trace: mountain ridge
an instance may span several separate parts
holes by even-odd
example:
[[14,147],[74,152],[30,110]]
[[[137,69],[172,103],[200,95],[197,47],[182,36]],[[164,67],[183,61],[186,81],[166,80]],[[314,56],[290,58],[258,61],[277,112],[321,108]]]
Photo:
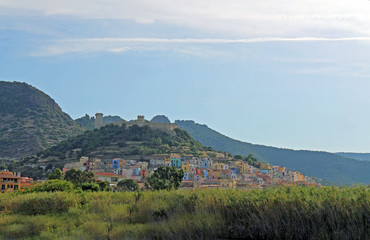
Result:
[[176,120],[175,124],[186,131],[197,141],[216,150],[231,152],[233,154],[247,155],[252,154],[258,159],[275,165],[284,166],[290,169],[302,172],[304,174],[336,182],[342,184],[364,183],[369,185],[370,181],[369,171],[370,173],[370,162],[361,161],[344,157],[331,153],[321,151],[295,150],[248,143],[233,139],[222,134],[210,128],[204,124],[198,124],[191,120]]
[[343,157],[354,159],[361,161],[370,161],[370,153],[362,153],[346,152],[339,152],[334,154],[339,155]]

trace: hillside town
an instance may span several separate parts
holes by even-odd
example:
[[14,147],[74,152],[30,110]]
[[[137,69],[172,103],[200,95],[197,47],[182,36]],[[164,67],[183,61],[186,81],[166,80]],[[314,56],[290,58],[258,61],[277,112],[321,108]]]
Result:
[[148,160],[144,159],[131,159],[115,158],[110,161],[106,161],[96,158],[81,157],[80,161],[64,164],[63,172],[73,169],[77,169],[83,171],[92,171],[98,181],[108,181],[113,188],[119,181],[126,179],[133,179],[143,188],[145,179],[153,173],[159,166],[172,166],[184,172],[184,176],[181,185],[181,189],[204,188],[236,188],[240,189],[261,188],[277,185],[289,185],[293,184],[306,185],[317,185],[312,178],[295,171],[288,170],[284,167],[276,166],[271,166],[267,163],[259,163],[258,166],[253,166],[244,161],[235,161],[219,152],[217,157],[213,159],[208,157],[196,157],[177,154],[153,156],[150,156]]
[[[217,157],[213,158],[205,157],[197,157],[175,153],[168,155],[157,155],[141,157],[133,157],[125,159],[123,158],[115,158],[111,160],[104,160],[97,158],[81,157],[80,161],[64,164],[63,173],[73,169],[94,173],[96,181],[107,181],[114,190],[118,182],[125,179],[132,179],[139,185],[141,189],[145,189],[145,179],[153,173],[159,166],[169,167],[173,166],[178,170],[182,170],[184,174],[180,188],[182,189],[207,188],[224,188],[243,189],[264,188],[279,185],[309,185],[320,186],[311,177],[305,176],[299,172],[288,170],[284,167],[276,166],[271,166],[267,163],[259,163],[254,166],[243,160],[234,160],[223,153],[217,153]],[[31,186],[34,182],[32,178],[24,177],[19,173],[6,171],[0,171],[0,192],[18,191]],[[47,170],[51,173],[52,169]]]

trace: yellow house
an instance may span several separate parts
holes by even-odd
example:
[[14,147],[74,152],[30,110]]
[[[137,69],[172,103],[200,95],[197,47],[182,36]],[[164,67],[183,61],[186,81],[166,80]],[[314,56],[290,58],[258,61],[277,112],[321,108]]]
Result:
[[294,172],[294,182],[301,182],[305,181],[305,179],[304,175],[299,172]]
[[119,167],[122,168],[126,165],[127,161],[123,159],[121,159],[119,163]]
[[234,188],[236,185],[236,181],[232,179],[219,179],[220,183],[220,187],[223,188]]
[[20,181],[20,177],[13,175],[13,173],[6,171],[2,171],[4,172],[0,172],[0,190],[1,192],[16,191],[20,189],[20,185],[21,185]]
[[224,168],[225,164],[223,163],[219,163],[219,162],[215,164],[214,163],[216,171],[217,170],[221,170],[219,171],[224,170]]
[[236,161],[235,164],[237,167],[238,168],[239,168],[241,173],[243,174],[247,173],[247,167],[248,167],[247,163],[246,163],[242,161]]
[[171,160],[170,162],[170,158],[165,158],[164,161],[164,165],[168,167],[171,167],[172,165]]
[[260,169],[266,170],[270,170],[271,168],[269,164],[267,163],[260,163]]
[[189,172],[189,162],[187,161],[182,163],[182,168],[183,172]]

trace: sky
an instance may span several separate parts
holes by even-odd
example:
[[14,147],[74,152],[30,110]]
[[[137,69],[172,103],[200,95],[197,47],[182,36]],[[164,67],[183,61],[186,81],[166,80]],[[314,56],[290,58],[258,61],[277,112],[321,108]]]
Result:
[[232,138],[248,142],[285,148],[315,150],[334,152],[370,152],[370,1],[319,0],[155,0],[0,0],[0,80],[25,82],[38,88],[49,95],[74,119],[88,114],[93,116],[96,112],[120,116],[127,120],[135,119],[137,115],[144,115],[149,120],[155,115],[164,114],[171,120],[192,120],[210,127]]

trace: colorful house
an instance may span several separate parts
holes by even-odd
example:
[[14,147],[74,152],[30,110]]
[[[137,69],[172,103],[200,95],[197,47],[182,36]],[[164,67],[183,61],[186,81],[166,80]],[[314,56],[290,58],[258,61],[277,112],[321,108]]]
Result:
[[183,181],[189,181],[189,172],[184,172]]
[[20,180],[21,178],[15,175],[11,172],[5,171],[1,171],[3,172],[0,172],[0,190],[3,194],[3,192],[16,191],[20,189],[21,185]]
[[141,174],[141,168],[139,167],[136,167],[132,168],[133,172],[133,176],[140,176]]
[[124,176],[115,174],[110,172],[100,172],[95,174],[95,178],[98,180],[104,181],[108,181],[110,183],[117,183],[125,178]]
[[211,161],[209,159],[205,158],[201,160],[203,160],[203,166],[201,166],[205,169],[210,167],[211,163]]
[[179,154],[171,154],[170,158],[171,164],[171,165],[175,167],[180,168],[182,167],[182,163],[181,158]]
[[190,162],[188,161],[182,163],[182,168],[183,172],[188,172],[191,170],[189,168]]
[[270,174],[270,170],[264,169],[260,169],[260,172],[265,173],[263,174],[269,175]]
[[172,164],[169,158],[165,158],[164,162],[164,166],[167,167],[173,166],[172,165]]
[[232,179],[221,179],[219,180],[220,184],[220,187],[223,188],[234,188],[236,185],[236,181]]
[[142,179],[145,179],[147,175],[148,170],[147,169],[143,169],[141,172],[141,175]]
[[164,159],[150,159],[150,165],[153,166],[163,166],[164,164]]

